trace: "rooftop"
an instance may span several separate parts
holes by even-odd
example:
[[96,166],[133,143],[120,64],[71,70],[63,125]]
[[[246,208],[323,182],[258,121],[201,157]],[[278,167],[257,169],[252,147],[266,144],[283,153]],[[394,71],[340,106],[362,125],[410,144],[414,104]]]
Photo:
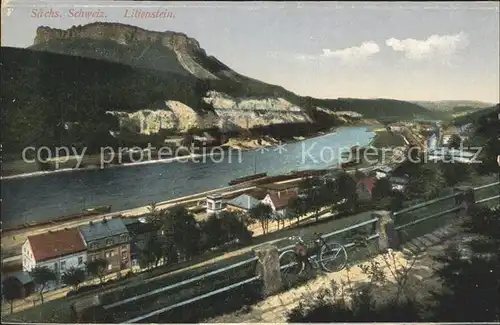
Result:
[[38,262],[52,259],[58,257],[69,255],[81,252],[86,250],[86,245],[77,228],[68,228],[57,231],[51,231],[41,234],[32,236],[28,236],[27,240],[29,241],[33,254],[34,259]]
[[258,187],[262,189],[269,190],[279,191],[282,190],[289,190],[298,188],[298,186],[297,184],[287,183],[275,184],[277,183],[270,183],[272,184],[267,184],[259,185]]
[[127,228],[121,219],[113,219],[109,220],[105,220],[98,222],[92,222],[87,225],[81,226],[79,228],[82,235],[87,242],[88,242],[118,235],[128,232]]
[[270,198],[276,210],[279,210],[285,208],[288,204],[289,200],[295,197],[297,197],[297,192],[293,191],[289,191],[291,192],[280,193],[282,194],[273,193],[269,193]]
[[250,194],[243,194],[241,195],[236,197],[232,199],[227,201],[227,204],[244,209],[248,210],[262,202],[257,198],[256,197]]
[[126,224],[126,227],[131,236],[155,232],[157,230],[158,230],[155,226],[155,225],[149,222],[142,222],[138,220],[134,221],[136,222],[131,222]]

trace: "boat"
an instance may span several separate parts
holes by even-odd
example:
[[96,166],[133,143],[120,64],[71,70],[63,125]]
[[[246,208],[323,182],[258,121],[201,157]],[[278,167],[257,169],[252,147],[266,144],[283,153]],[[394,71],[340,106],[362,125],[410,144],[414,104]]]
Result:
[[230,187],[231,186],[235,185],[245,182],[262,178],[267,177],[267,173],[258,173],[260,174],[256,174],[239,178],[232,180],[228,183]]
[[103,206],[98,206],[94,207],[86,208],[83,209],[83,212],[96,213],[109,213],[111,210],[111,205],[107,205]]
[[247,176],[239,178],[234,179],[229,182],[228,185],[231,186],[243,183],[249,181],[263,178],[267,177],[267,173],[256,173],[257,169],[256,157],[254,157],[254,174],[252,175]]

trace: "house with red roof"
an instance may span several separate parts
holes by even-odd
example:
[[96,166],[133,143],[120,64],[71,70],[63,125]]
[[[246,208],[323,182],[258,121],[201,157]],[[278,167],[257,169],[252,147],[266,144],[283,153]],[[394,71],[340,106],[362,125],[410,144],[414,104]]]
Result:
[[48,285],[46,290],[50,290],[59,287],[62,274],[69,269],[73,267],[78,268],[84,268],[87,257],[87,248],[84,239],[77,228],[66,228],[66,229],[44,233],[28,237],[22,246],[22,259],[23,271],[30,272],[33,268],[46,266],[56,274],[57,281]]
[[298,196],[296,191],[289,191],[283,192],[277,191],[275,192],[273,191],[268,193],[262,201],[262,203],[269,205],[272,209],[275,214],[283,216],[286,214],[286,209],[290,200]]
[[356,187],[356,192],[359,200],[364,201],[368,201],[372,199],[372,193],[375,186],[376,180],[377,182],[377,177],[373,176],[372,176],[361,179],[357,184]]

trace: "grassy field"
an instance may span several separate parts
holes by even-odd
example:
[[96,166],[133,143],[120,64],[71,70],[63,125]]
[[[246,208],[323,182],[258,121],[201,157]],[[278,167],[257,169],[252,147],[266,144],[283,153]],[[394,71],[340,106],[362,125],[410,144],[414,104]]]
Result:
[[391,133],[384,129],[382,130],[378,130],[376,131],[376,135],[370,144],[370,146],[372,146],[376,148],[389,148],[405,146],[406,145],[402,137],[399,135]]

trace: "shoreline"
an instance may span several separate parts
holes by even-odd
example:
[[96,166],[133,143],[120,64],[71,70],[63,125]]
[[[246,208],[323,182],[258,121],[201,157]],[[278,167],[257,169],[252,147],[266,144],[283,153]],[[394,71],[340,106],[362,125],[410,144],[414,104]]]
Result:
[[[204,159],[223,154],[231,150],[247,152],[263,147],[267,148],[277,146],[281,143],[289,144],[334,134],[343,128],[356,127],[365,127],[367,132],[372,132],[373,125],[367,124],[363,125],[359,125],[332,127],[330,130],[317,132],[307,137],[301,136],[297,136],[285,141],[266,136],[248,139],[234,138],[230,138],[228,142],[219,146],[224,151],[216,153],[195,153],[160,159],[154,159],[137,162],[129,162],[118,164],[109,164],[104,167],[100,167],[99,164],[89,164],[89,167],[77,168],[72,167],[66,168],[62,168],[54,170],[42,171],[37,170],[32,172],[16,173],[16,171],[23,168],[15,168],[9,169],[13,174],[1,175],[0,180],[9,180],[44,176],[58,173],[84,171],[95,170],[100,170],[123,167],[128,167],[153,164],[174,162],[194,160],[199,158]],[[94,154],[86,157],[90,161],[99,160],[100,154]],[[18,161],[24,168],[30,164]],[[10,163],[4,161],[4,166]],[[36,166],[35,162],[31,165]],[[261,143],[257,144],[260,139]],[[207,151],[212,150],[207,148]]]

